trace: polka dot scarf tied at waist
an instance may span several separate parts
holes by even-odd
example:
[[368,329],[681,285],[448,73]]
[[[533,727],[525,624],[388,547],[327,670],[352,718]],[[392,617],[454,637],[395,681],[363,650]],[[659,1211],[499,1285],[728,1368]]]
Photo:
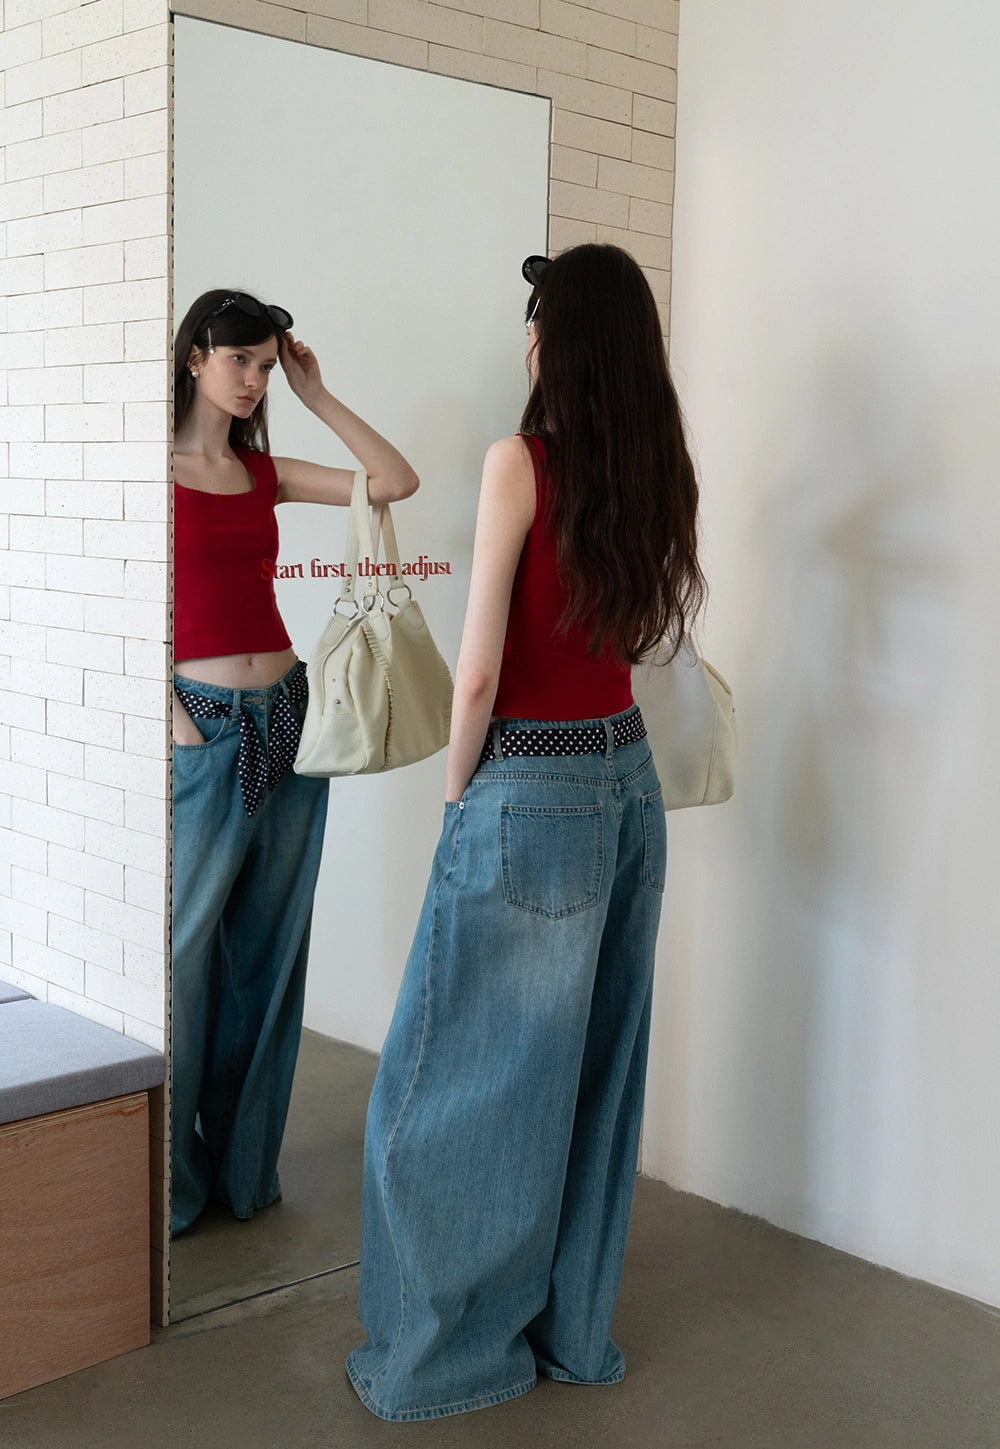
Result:
[[[266,745],[250,712],[241,708],[239,712],[240,735],[238,769],[242,795],[247,814],[252,818],[268,790],[273,791],[295,761],[301,734],[301,722],[291,713],[290,702],[305,704],[308,698],[307,672],[305,663],[300,660],[287,685],[278,692],[268,724]],[[177,695],[187,712],[195,719],[232,717],[232,706],[227,702],[178,688]]]

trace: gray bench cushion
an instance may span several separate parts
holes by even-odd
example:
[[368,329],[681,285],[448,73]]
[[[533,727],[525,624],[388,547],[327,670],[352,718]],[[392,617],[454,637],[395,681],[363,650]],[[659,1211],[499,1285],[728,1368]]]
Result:
[[31,999],[29,993],[14,985],[0,981],[0,1004],[4,1004],[18,1000],[22,1000]]
[[0,1011],[0,1124],[153,1088],[165,1080],[165,1064],[163,1055],[139,1042],[60,1007],[31,999],[9,1002]]

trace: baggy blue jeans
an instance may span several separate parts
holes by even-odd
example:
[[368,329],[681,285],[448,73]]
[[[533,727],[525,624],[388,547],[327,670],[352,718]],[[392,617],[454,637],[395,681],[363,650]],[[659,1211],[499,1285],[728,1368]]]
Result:
[[[497,759],[480,765],[460,802],[448,803],[431,876],[369,1106],[365,1147],[360,1313],[368,1340],[347,1359],[350,1379],[365,1405],[384,1420],[432,1419],[498,1403],[532,1389],[538,1373],[571,1382],[612,1383],[624,1377],[624,1359],[610,1335],[631,1206],[645,1078],[653,965],[665,870],[666,827],[659,785],[646,739],[614,749],[609,719],[605,754]],[[503,730],[545,723],[507,720],[494,735],[502,750]]]
[[[174,746],[173,813],[172,1050],[172,1232],[188,1227],[212,1198],[228,1204],[240,1219],[280,1197],[277,1164],[299,1044],[313,894],[320,861],[328,797],[328,781],[300,777],[289,770],[249,817],[244,806],[237,769],[240,709],[250,713],[264,742],[277,694],[287,690],[288,676],[265,690],[235,691],[177,677],[178,686],[231,705],[231,718],[194,720],[205,737],[202,745]],[[292,703],[292,712],[302,715],[305,706]]]

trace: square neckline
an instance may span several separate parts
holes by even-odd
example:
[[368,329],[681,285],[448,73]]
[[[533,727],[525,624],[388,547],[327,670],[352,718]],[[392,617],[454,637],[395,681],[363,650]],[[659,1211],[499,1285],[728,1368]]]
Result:
[[257,479],[241,455],[249,450],[233,448],[234,453],[251,485],[248,489],[244,489],[237,492],[224,492],[190,487],[179,482],[175,476],[173,480],[174,486],[189,492],[196,493],[215,498],[233,498],[253,495],[258,489]]

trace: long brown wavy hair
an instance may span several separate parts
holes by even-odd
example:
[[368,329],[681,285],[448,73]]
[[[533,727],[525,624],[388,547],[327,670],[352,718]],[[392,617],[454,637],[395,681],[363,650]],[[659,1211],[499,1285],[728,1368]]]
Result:
[[678,399],[669,375],[657,308],[648,283],[633,257],[614,245],[583,244],[563,252],[547,266],[529,300],[525,320],[535,311],[537,373],[521,422],[521,430],[543,440],[550,483],[548,522],[555,532],[560,573],[567,594],[562,626],[582,624],[591,630],[590,650],[596,654],[610,647],[623,662],[635,663],[665,639],[672,657],[687,636],[706,596],[706,582],[697,560],[698,485],[686,442]]
[[[189,308],[177,331],[174,350],[174,435],[180,432],[192,408],[196,392],[196,384],[189,371],[189,360],[192,346],[206,352],[209,347],[209,329],[213,347],[258,345],[274,337],[280,346],[281,341],[269,316],[251,317],[235,306],[227,307],[213,318],[212,313],[234,294],[234,289],[216,288],[203,293]],[[228,439],[230,446],[269,452],[267,413],[267,396],[265,392],[250,416],[245,419],[232,418]]]

